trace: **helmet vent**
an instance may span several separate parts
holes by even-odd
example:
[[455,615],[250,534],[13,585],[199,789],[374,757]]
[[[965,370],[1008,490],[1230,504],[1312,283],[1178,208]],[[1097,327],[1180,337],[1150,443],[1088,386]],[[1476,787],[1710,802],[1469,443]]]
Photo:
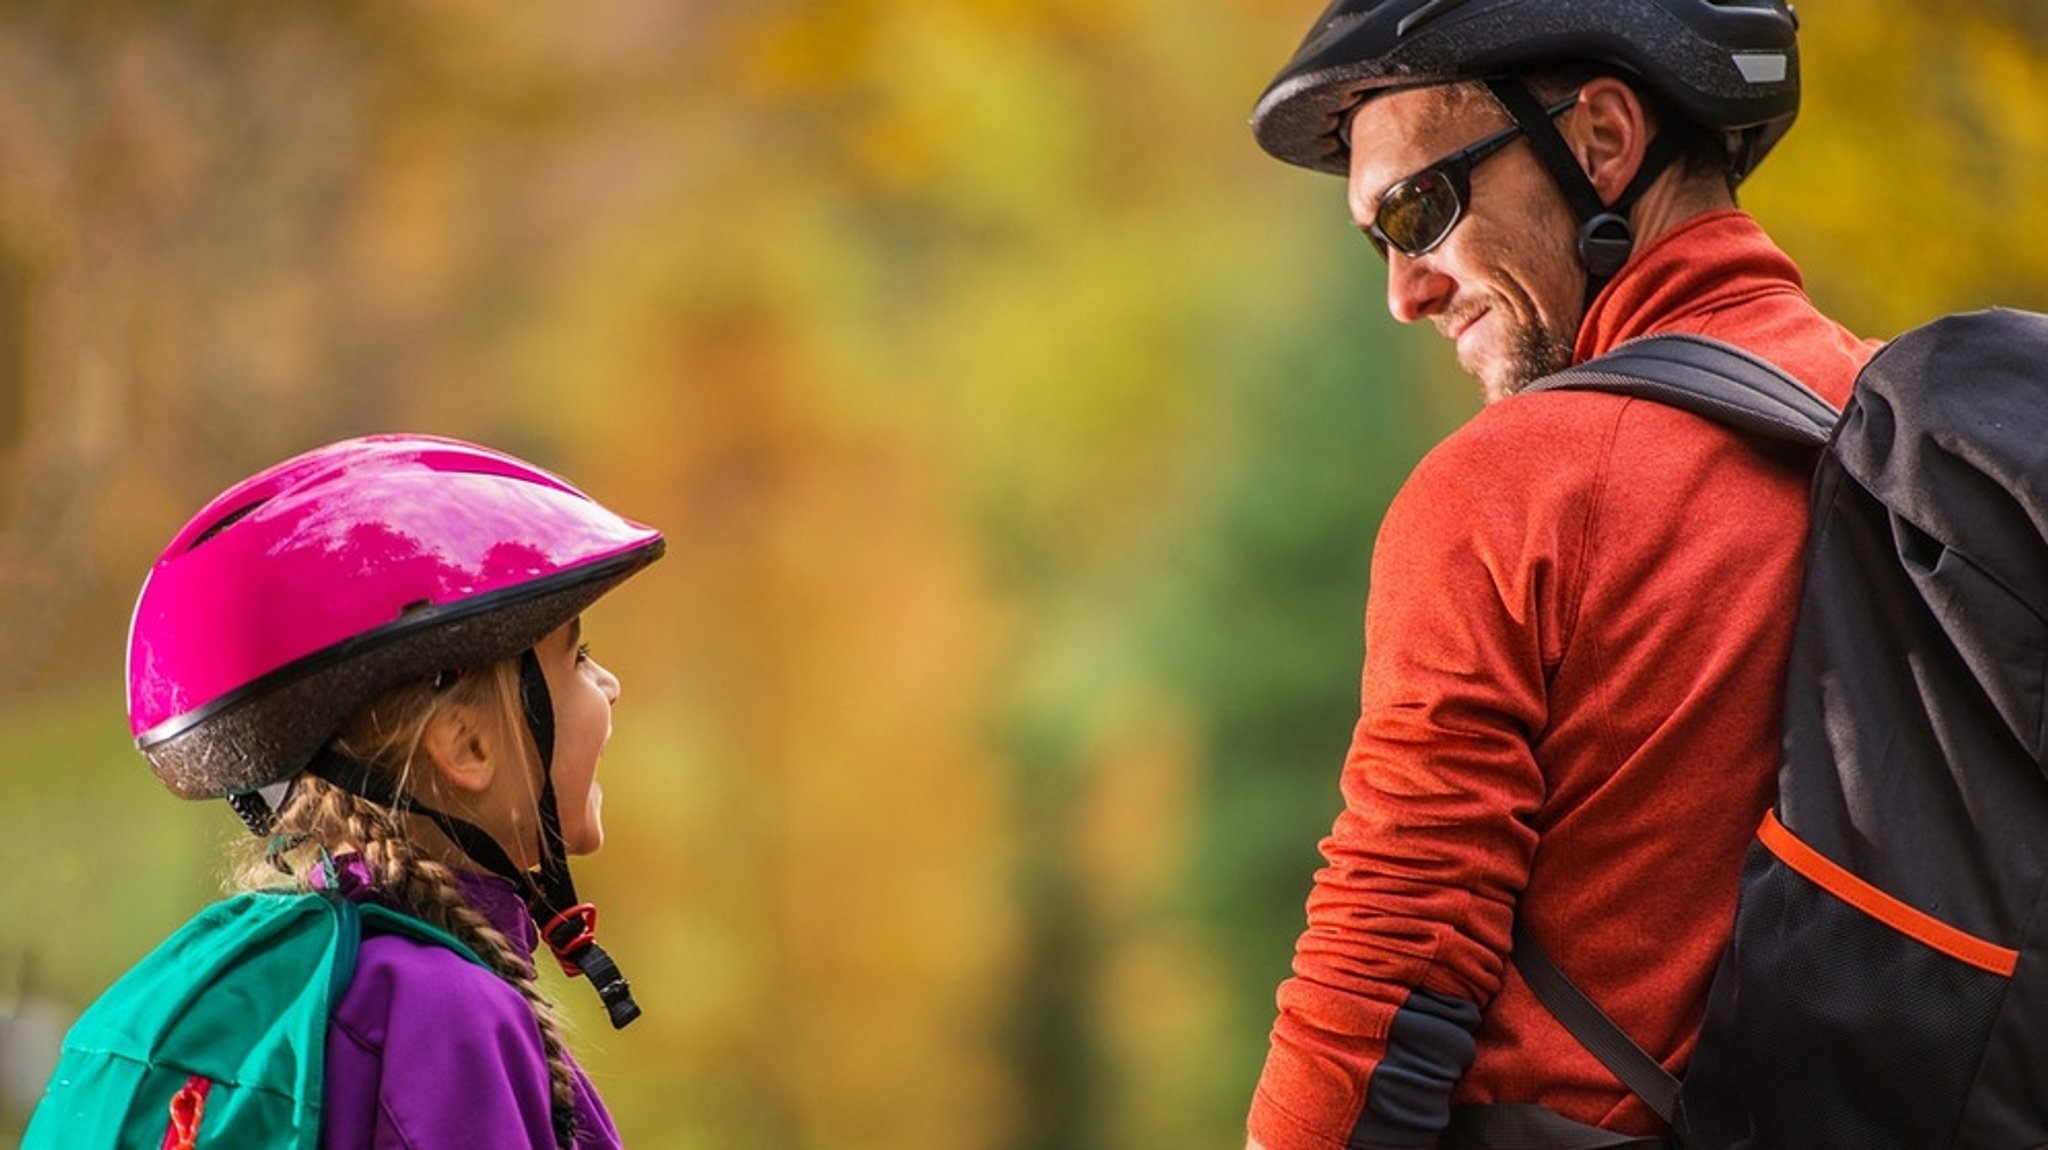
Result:
[[269,500],[265,498],[243,506],[225,515],[202,531],[185,550],[189,553],[210,540],[223,531],[256,510]]

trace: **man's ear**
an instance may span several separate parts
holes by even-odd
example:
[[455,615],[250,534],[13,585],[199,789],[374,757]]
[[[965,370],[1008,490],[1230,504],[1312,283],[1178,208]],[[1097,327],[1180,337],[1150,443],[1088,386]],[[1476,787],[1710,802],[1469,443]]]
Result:
[[1640,95],[1627,83],[1615,77],[1600,76],[1584,84],[1569,134],[1572,150],[1603,203],[1613,203],[1630,184],[1641,165],[1654,127]]
[[477,709],[466,705],[452,703],[438,707],[428,719],[422,731],[420,746],[426,760],[433,768],[437,783],[468,792],[481,792],[489,785],[495,768],[495,748],[492,731],[482,721]]

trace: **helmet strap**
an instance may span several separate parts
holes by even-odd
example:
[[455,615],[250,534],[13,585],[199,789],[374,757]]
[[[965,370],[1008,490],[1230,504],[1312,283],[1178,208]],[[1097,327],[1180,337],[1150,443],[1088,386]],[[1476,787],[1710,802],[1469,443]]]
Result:
[[530,648],[520,656],[521,711],[543,763],[539,808],[541,863],[534,869],[519,868],[493,836],[477,825],[416,802],[413,796],[399,792],[389,777],[328,745],[315,758],[306,771],[371,803],[399,813],[417,813],[428,818],[480,867],[515,884],[540,932],[566,974],[587,976],[602,999],[614,1028],[622,1028],[641,1014],[628,983],[613,960],[595,941],[596,907],[578,900],[570,870],[552,778],[554,722],[551,698],[537,656]]
[[545,676],[534,649],[520,655],[520,689],[522,712],[543,764],[539,809],[541,858],[538,873],[525,883],[528,905],[542,936],[567,974],[587,976],[603,1000],[614,1029],[622,1028],[642,1013],[631,995],[630,986],[613,961],[595,941],[597,915],[595,905],[578,900],[570,872],[552,774],[555,735],[554,712]]
[[1604,286],[1625,265],[1633,250],[1634,236],[1628,215],[1637,201],[1678,155],[1678,142],[1673,133],[1660,131],[1651,141],[1632,181],[1612,203],[1604,203],[1545,109],[1519,76],[1489,77],[1485,83],[1499,103],[1519,125],[1580,223],[1576,244],[1577,255],[1588,276],[1585,301],[1588,306]]

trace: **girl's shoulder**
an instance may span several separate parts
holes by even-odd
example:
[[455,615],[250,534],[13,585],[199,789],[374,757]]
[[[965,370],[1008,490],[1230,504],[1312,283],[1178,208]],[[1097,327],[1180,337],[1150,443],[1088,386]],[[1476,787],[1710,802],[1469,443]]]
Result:
[[447,947],[405,936],[372,934],[362,940],[353,978],[331,1014],[327,1046],[323,1145],[383,1145],[381,1131],[399,1131],[404,1145],[546,1145],[552,1142],[548,1065],[535,1017],[518,989]]
[[333,1011],[332,1025],[380,1047],[411,1034],[443,1040],[451,1032],[540,1050],[540,1043],[532,1012],[521,992],[496,973],[441,945],[401,935],[369,934],[361,942],[354,975]]

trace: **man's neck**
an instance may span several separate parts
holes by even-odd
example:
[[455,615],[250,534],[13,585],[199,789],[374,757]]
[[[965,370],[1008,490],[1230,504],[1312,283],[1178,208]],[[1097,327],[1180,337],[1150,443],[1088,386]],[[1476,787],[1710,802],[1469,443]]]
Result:
[[1684,171],[1681,165],[1675,165],[1660,176],[1642,196],[1630,214],[1636,250],[1640,250],[1683,223],[1700,215],[1736,207],[1735,197],[1725,183],[1717,177],[1700,177]]

